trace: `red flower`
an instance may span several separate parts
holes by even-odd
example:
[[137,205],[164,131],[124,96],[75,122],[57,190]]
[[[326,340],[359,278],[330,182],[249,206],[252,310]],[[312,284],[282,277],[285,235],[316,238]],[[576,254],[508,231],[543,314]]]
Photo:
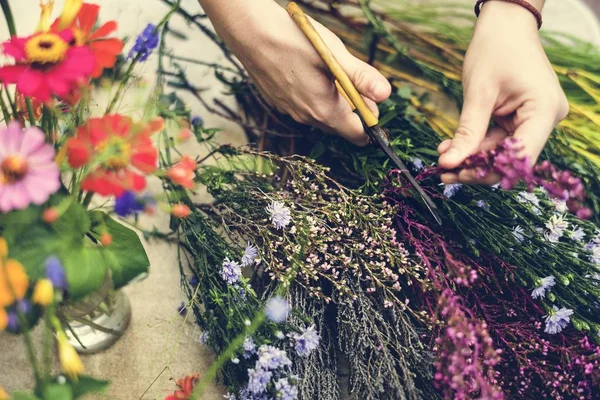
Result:
[[175,183],[185,188],[189,189],[193,188],[194,184],[194,180],[196,167],[196,161],[189,156],[185,156],[176,164],[170,168],[167,172],[167,176]]
[[67,142],[67,157],[71,166],[77,168],[89,163],[97,167],[85,177],[82,183],[82,189],[98,193],[105,196],[112,195],[119,197],[127,190],[138,192],[144,189],[146,185],[145,175],[153,172],[157,169],[158,153],[151,140],[151,135],[162,128],[162,120],[156,120],[149,123],[135,123],[128,117],[120,115],[107,115],[101,118],[92,118],[79,128],[76,135]]
[[14,37],[3,44],[3,53],[15,59],[16,64],[0,67],[0,81],[6,85],[15,83],[18,91],[27,97],[34,97],[43,102],[49,101],[52,95],[60,97],[65,96],[81,81],[89,78],[96,67],[96,62],[93,54],[89,48],[77,45],[70,46],[74,38],[72,30],[65,30],[59,33],[51,32],[46,33],[41,32],[25,38]]
[[171,213],[174,217],[179,218],[187,218],[191,213],[191,211],[187,205],[180,203],[173,205],[171,209]]
[[194,387],[198,380],[200,374],[193,374],[195,375],[190,375],[178,380],[177,385],[179,389],[172,394],[166,397],[165,400],[189,400],[192,394]]
[[[117,23],[114,21],[107,22],[94,31],[95,25],[98,19],[100,6],[94,4],[84,3],[72,24],[69,28],[72,29],[76,44],[80,46],[86,45],[90,48],[96,60],[96,66],[91,76],[96,78],[101,76],[104,69],[113,67],[116,63],[117,57],[122,51],[124,45],[122,41],[116,38],[106,37],[117,29]],[[52,30],[58,29],[59,20],[57,19],[52,26]]]

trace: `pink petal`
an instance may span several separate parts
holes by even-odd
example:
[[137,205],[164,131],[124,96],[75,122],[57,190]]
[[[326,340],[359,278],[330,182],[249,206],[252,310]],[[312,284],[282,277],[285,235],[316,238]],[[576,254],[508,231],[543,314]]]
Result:
[[23,180],[23,184],[28,191],[31,201],[35,204],[42,204],[54,193],[60,188],[60,182],[58,178],[58,174],[53,174],[47,173],[42,175],[38,175],[28,174],[26,178]]
[[13,58],[18,61],[26,59],[25,44],[28,38],[22,38],[14,37],[7,41],[2,44],[3,49],[3,53]]
[[25,65],[9,65],[0,68],[0,81],[6,84],[12,84],[17,83],[21,75],[25,72],[28,67]]
[[13,185],[0,186],[0,211],[4,212],[8,212],[17,209],[22,209],[28,206],[31,202],[28,191],[21,181]]
[[45,144],[34,152],[34,153],[27,156],[27,161],[29,165],[33,168],[42,167],[45,165],[54,163],[55,152],[53,147],[51,145]]
[[62,77],[51,75],[47,81],[49,86],[53,93],[60,97],[68,95],[70,91],[70,84],[62,79]]
[[96,60],[91,50],[86,47],[80,46],[76,47],[73,47],[68,50],[65,60],[59,65],[56,68],[63,78],[75,81],[88,76],[94,71],[96,64]]
[[41,101],[45,101],[50,100],[50,92],[48,86],[45,81],[46,78],[43,73],[32,68],[28,68],[19,78],[17,85],[17,89],[26,96],[30,96],[38,98]]
[[37,128],[33,127],[24,131],[21,147],[18,152],[24,156],[28,156],[40,149],[44,145],[45,141],[45,136],[43,132]]
[[0,137],[0,147],[2,147],[2,152],[4,156],[12,154],[18,154],[21,146],[22,140],[22,132],[20,124],[16,121],[12,121]]

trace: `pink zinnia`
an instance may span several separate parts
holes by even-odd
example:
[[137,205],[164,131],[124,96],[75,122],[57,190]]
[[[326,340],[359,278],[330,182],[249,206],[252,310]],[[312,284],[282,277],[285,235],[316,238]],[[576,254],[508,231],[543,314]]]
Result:
[[60,171],[58,165],[54,162],[55,151],[53,147],[45,142],[45,136],[42,131],[34,127],[23,130],[18,122],[11,122],[7,128],[0,128],[0,212],[6,212],[25,208],[31,204],[42,204],[54,193],[60,188]]
[[89,78],[96,68],[96,61],[92,52],[88,47],[73,45],[75,41],[72,31],[66,30],[59,33],[38,33],[25,38],[14,37],[3,44],[3,53],[15,59],[16,64],[0,67],[0,81],[6,85],[15,83],[19,92],[28,97],[34,97],[43,102],[50,100],[52,95],[65,98],[81,82]]

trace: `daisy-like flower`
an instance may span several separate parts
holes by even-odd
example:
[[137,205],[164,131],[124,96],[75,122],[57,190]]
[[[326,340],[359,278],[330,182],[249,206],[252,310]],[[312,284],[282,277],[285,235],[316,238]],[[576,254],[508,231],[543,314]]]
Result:
[[162,129],[163,123],[161,119],[154,120],[147,123],[135,123],[128,117],[116,114],[97,118],[91,118],[82,126],[78,130],[76,135],[67,141],[67,153],[69,164],[73,167],[77,168],[89,163],[93,165],[98,165],[92,172],[85,177],[82,183],[82,189],[106,196],[111,195],[118,197],[127,191],[140,192],[146,187],[145,175],[152,173],[157,169],[158,153],[151,140],[151,135]]
[[71,45],[75,38],[71,30],[65,30],[58,33],[52,32],[40,32],[28,37],[14,37],[3,44],[3,53],[15,60],[15,64],[0,67],[0,81],[6,85],[15,84],[19,93],[29,97],[34,97],[43,102],[49,101],[53,95],[60,97],[67,96],[80,82],[88,79],[96,67],[96,60],[91,50],[87,46]]
[[531,295],[533,299],[542,298],[544,298],[546,294],[547,291],[548,293],[555,284],[556,284],[555,279],[555,277],[551,275],[541,279],[539,285],[533,289]]
[[176,384],[178,388],[173,394],[166,397],[165,400],[183,400],[191,398],[194,388],[199,378],[199,374],[197,373],[193,375],[189,375],[177,380]]
[[274,227],[277,229],[282,229],[288,225],[292,221],[291,215],[291,211],[283,202],[279,201],[272,201],[266,208],[266,210],[269,215]]
[[248,369],[248,375],[249,379],[247,389],[251,393],[256,394],[260,394],[265,392],[267,385],[270,381],[273,374],[272,372],[259,368],[255,369]]
[[579,243],[583,241],[586,235],[584,230],[580,227],[579,227],[573,231],[569,232],[569,237],[574,241]]
[[456,184],[441,184],[444,186],[443,193],[447,198],[450,198],[454,196],[459,192],[461,187],[462,187],[462,184],[458,183],[454,183]]
[[536,194],[524,191],[520,191],[517,196],[516,200],[521,203],[529,203],[537,207],[539,206],[540,202],[539,198],[536,195]]
[[252,337],[249,336],[245,338],[243,345],[244,353],[245,351],[244,357],[246,358],[250,358],[256,351],[256,347]]
[[557,309],[559,308],[553,305],[553,310],[547,315],[545,319],[546,325],[544,331],[545,333],[554,334],[561,332],[570,322],[570,316],[574,314],[573,310],[565,308]]
[[280,323],[287,319],[290,309],[289,303],[281,296],[275,296],[268,299],[266,303],[265,309],[265,313],[268,319],[276,323]]
[[551,200],[556,211],[561,214],[568,212],[568,207],[566,201],[561,199],[553,198]]
[[227,258],[225,258],[222,265],[221,274],[222,278],[229,284],[233,284],[239,281],[242,275],[241,268],[240,264],[234,261],[232,261]]
[[517,226],[512,230],[512,234],[519,243],[522,243],[524,240],[525,239],[524,232],[523,228],[521,226]]
[[[104,69],[113,67],[117,61],[117,57],[123,50],[123,41],[117,38],[113,38],[107,37],[117,29],[117,23],[114,21],[109,21],[101,25],[95,30],[98,19],[100,7],[95,4],[83,3],[81,7],[74,18],[71,18],[72,22],[65,27],[73,32],[74,39],[77,46],[87,46],[95,57],[96,65],[91,75],[94,79],[101,76]],[[58,18],[52,26],[52,31],[57,31],[65,28],[61,28],[61,22]]]
[[306,357],[314,350],[318,347],[320,338],[315,329],[315,325],[313,325],[308,328],[301,334],[294,334],[295,345],[295,349],[297,353],[300,357]]
[[60,188],[60,171],[58,165],[54,162],[55,152],[53,147],[45,142],[45,136],[43,132],[34,127],[23,130],[18,122],[10,122],[7,128],[0,128],[0,212],[6,212],[25,208],[31,204],[42,204],[54,193]]
[[286,367],[291,365],[291,361],[288,357],[285,351],[270,345],[260,345],[258,352],[258,359],[256,364],[257,368],[268,370],[276,370],[281,368]]
[[558,242],[560,238],[564,235],[564,232],[568,229],[569,225],[567,221],[565,220],[563,216],[557,215],[553,215],[546,223],[545,225],[547,229],[545,236],[547,240],[554,243]]
[[282,378],[275,382],[276,398],[282,400],[296,400],[298,397],[298,390],[297,386],[291,384],[287,378]]
[[243,255],[241,261],[241,265],[244,266],[248,266],[252,264],[257,259],[258,255],[258,248],[255,246],[248,243],[246,247]]

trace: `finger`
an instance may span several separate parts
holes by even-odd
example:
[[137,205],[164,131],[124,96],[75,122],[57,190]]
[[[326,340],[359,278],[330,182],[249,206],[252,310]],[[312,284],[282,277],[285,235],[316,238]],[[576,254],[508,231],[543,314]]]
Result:
[[459,121],[459,125],[451,142],[450,147],[439,157],[439,165],[444,168],[449,169],[453,169],[457,167],[470,155],[476,152],[484,138],[489,126],[490,120],[494,105],[495,99],[490,96],[485,96],[473,90],[465,94],[465,100]]
[[363,96],[367,97],[375,102],[381,102],[387,99],[391,94],[391,85],[387,79],[374,67],[355,57],[344,47],[338,54],[334,53],[340,63],[349,76],[356,88]]
[[363,124],[359,116],[351,110],[345,99],[340,94],[337,102],[329,115],[330,116],[325,123],[327,129],[331,130],[338,134],[347,140],[358,146],[366,146],[369,142],[369,137],[365,132]]
[[363,98],[368,107],[369,107],[376,117],[379,118],[379,109],[376,102],[367,97],[362,96],[364,97]]
[[439,144],[437,150],[440,155],[444,153],[449,149],[450,149],[452,141],[451,139],[446,139]]
[[[465,184],[481,184],[492,185],[500,181],[500,176],[496,174],[489,174],[482,178],[478,178],[474,169],[462,169],[458,175],[458,181]],[[508,132],[501,127],[491,127],[477,151],[489,151],[495,149],[498,145],[501,142],[508,136]]]
[[529,157],[532,164],[534,164],[544,147],[555,125],[554,120],[549,118],[546,114],[541,113],[517,125],[514,135],[515,138],[519,139],[523,147],[522,155]]

